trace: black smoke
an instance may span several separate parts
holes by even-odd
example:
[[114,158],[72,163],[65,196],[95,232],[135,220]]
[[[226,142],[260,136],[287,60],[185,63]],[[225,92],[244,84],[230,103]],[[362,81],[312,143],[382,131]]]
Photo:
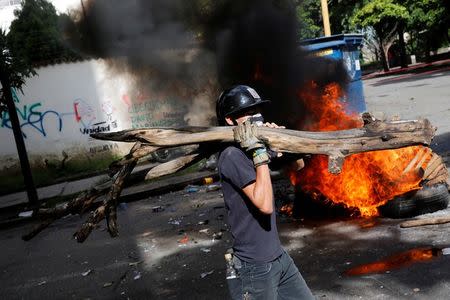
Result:
[[[340,62],[311,56],[299,46],[299,23],[296,16],[296,5],[290,0],[246,0],[240,1],[226,0],[208,1],[194,0],[190,1],[174,0],[136,0],[132,1],[114,0],[84,1],[78,11],[75,29],[70,34],[72,43],[82,52],[94,57],[124,59],[126,67],[130,69],[139,77],[146,77],[149,73],[156,74],[164,81],[182,81],[191,86],[200,87],[211,82],[212,76],[220,85],[215,96],[220,95],[220,90],[235,84],[246,84],[255,88],[263,98],[272,100],[272,104],[267,107],[266,118],[294,128],[309,113],[296,92],[312,79],[321,87],[331,82],[337,82],[343,86],[348,82],[345,68]],[[212,97],[209,101],[215,102],[216,98]]]
[[245,1],[236,9],[232,9],[233,4],[229,2],[229,7],[224,6],[211,16],[209,30],[206,35],[205,45],[215,53],[217,59],[218,79],[222,87],[228,87],[235,84],[246,84],[255,88],[263,98],[272,100],[272,104],[267,107],[265,114],[269,119],[288,126],[297,128],[302,118],[309,114],[302,100],[298,98],[298,91],[309,81],[314,80],[320,87],[315,92],[321,92],[321,88],[332,82],[338,82],[343,88],[347,83],[347,73],[342,63],[334,60],[312,56],[300,47],[299,33],[300,25],[295,14],[296,10],[294,5],[289,1],[279,1]]

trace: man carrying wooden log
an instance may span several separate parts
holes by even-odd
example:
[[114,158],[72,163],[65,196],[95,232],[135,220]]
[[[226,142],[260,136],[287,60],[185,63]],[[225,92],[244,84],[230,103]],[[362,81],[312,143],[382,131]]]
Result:
[[[235,142],[240,146],[229,146],[221,151],[218,162],[218,167],[221,180],[225,204],[228,212],[228,221],[234,241],[233,246],[233,254],[229,268],[233,268],[232,272],[228,272],[227,281],[231,295],[233,299],[315,299],[292,259],[282,247],[279,239],[276,222],[272,185],[268,165],[271,159],[276,157],[255,134],[255,126],[264,124],[261,112],[261,106],[268,100],[262,100],[255,90],[247,86],[239,85],[223,92],[217,101],[217,116],[219,125],[237,126],[233,129]],[[275,124],[264,123],[269,127],[279,127]]]

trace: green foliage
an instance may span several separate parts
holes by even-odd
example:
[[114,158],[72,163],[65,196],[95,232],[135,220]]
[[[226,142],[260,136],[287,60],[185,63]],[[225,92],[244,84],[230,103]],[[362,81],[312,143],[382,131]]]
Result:
[[373,0],[359,9],[351,19],[351,23],[357,26],[366,27],[371,26],[375,28],[385,26],[402,20],[407,21],[409,17],[409,14],[407,10],[404,6],[397,4],[392,0]]
[[410,46],[412,51],[416,53],[424,53],[438,48],[449,41],[448,32],[450,25],[450,12],[448,6],[444,5],[443,1],[439,0],[425,0],[423,1],[409,0],[405,3],[410,12],[410,17],[407,26],[413,38],[413,41]]
[[17,89],[21,91],[21,88],[24,83],[26,77],[29,77],[36,74],[32,66],[28,63],[27,59],[22,56],[18,55],[13,51],[12,51],[5,31],[0,30],[0,71],[3,76],[9,75],[9,81],[12,87]]
[[58,16],[54,7],[51,3],[45,0],[23,0],[21,9],[14,11],[16,19],[12,22],[8,36],[8,41],[12,51],[18,56],[26,60],[28,64],[36,65],[42,65],[66,61],[71,61],[80,59],[81,57],[63,43],[63,33],[60,26],[62,22],[68,22],[67,15]]
[[[332,33],[335,34],[345,33],[352,32],[354,29],[350,21],[352,17],[355,13],[358,10],[368,2],[367,0],[328,0],[329,6],[330,24]],[[315,2],[319,2],[319,0]]]
[[321,17],[321,12],[320,1],[316,0],[305,0],[296,7],[297,18],[300,24],[299,35],[300,39],[306,39],[315,38],[323,35],[323,31]]

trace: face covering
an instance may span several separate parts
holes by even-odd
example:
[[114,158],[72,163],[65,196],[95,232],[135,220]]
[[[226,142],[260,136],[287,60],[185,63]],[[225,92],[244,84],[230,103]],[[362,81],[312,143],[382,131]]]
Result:
[[262,126],[264,122],[264,119],[262,115],[260,114],[262,113],[258,113],[254,115],[249,118],[249,119],[251,123],[256,125],[257,126]]

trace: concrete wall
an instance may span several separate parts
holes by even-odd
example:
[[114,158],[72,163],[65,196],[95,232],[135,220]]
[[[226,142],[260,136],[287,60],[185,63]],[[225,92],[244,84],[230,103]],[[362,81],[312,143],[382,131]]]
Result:
[[[192,90],[181,82],[146,79],[146,87],[138,88],[136,82],[142,83],[142,78],[125,72],[116,72],[107,62],[100,60],[51,66],[38,69],[38,75],[27,80],[22,92],[14,91],[16,106],[29,155],[33,164],[47,158],[63,158],[63,150],[70,158],[75,156],[90,159],[109,153],[123,154],[128,151],[131,145],[124,143],[101,142],[90,138],[89,134],[95,132],[117,131],[125,129],[158,126],[180,126],[186,124],[185,117],[189,111],[189,107],[196,98],[202,99],[210,97],[210,92]],[[0,121],[0,170],[17,165],[17,153],[8,114],[4,112]],[[187,102],[184,98],[192,99]]]

